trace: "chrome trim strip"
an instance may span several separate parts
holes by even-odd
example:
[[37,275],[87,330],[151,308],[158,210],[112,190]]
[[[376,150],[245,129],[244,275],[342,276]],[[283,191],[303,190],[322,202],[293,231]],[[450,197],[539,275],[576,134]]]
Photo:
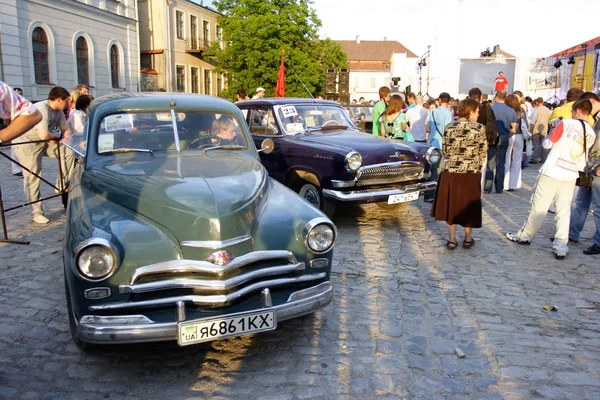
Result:
[[297,262],[299,263],[282,266],[276,266],[252,271],[224,280],[213,280],[186,278],[177,278],[161,280],[145,283],[129,285],[119,285],[119,294],[131,293],[135,294],[166,290],[179,289],[192,289],[203,292],[210,292],[227,290],[235,288],[251,280],[268,276],[291,273],[296,271],[305,270],[305,262]]
[[178,301],[182,301],[200,306],[224,306],[237,299],[256,290],[260,290],[266,287],[272,287],[298,283],[308,282],[315,280],[326,278],[326,273],[322,273],[305,275],[291,278],[282,278],[258,282],[252,284],[244,287],[234,292],[224,295],[193,295],[179,296],[131,302],[107,303],[100,305],[94,305],[87,308],[91,311],[117,310],[156,307],[174,306]]
[[228,272],[245,266],[255,262],[280,258],[287,259],[290,264],[299,263],[292,252],[283,250],[277,250],[273,251],[257,251],[240,256],[222,266],[213,264],[207,261],[189,260],[172,260],[137,268],[132,274],[129,280],[131,286],[143,277],[157,274],[168,273],[188,273],[193,272],[214,274],[221,276]]
[[391,195],[403,194],[418,191],[426,191],[435,189],[437,186],[437,182],[433,181],[428,181],[420,183],[408,185],[402,188],[365,189],[367,190],[351,191],[345,192],[329,189],[323,189],[322,191],[323,195],[339,201],[348,201],[371,200],[379,197],[383,199]]
[[220,241],[216,240],[196,241],[185,241],[181,242],[181,246],[197,248],[218,249],[228,247],[248,241],[253,238],[249,235],[245,235],[237,237]]
[[[110,325],[91,323],[78,323],[77,335],[80,340],[90,343],[103,344],[135,343],[177,340],[177,329],[178,321],[166,323],[131,324]],[[292,293],[287,302],[273,307],[277,314],[278,321],[282,321],[313,313],[319,309],[328,305],[333,300],[333,288],[331,282],[327,281],[313,287]]]

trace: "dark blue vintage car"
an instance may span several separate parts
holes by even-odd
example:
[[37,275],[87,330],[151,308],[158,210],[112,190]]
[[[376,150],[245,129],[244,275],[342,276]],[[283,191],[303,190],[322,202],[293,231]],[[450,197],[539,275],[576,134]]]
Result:
[[341,105],[333,101],[291,98],[249,100],[236,103],[244,114],[254,140],[257,145],[267,138],[271,138],[275,144],[275,150],[269,154],[261,154],[261,161],[273,178],[296,191],[306,200],[329,216],[334,215],[336,203],[376,203],[384,209],[395,210],[402,208],[426,192],[435,190],[436,182],[428,179],[431,166],[439,163],[440,155],[438,150],[425,144],[380,138],[359,131]]

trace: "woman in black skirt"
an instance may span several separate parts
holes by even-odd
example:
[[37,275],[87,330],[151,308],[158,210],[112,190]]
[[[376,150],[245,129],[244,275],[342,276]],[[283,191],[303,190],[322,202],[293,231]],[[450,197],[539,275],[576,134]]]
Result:
[[446,126],[443,139],[444,166],[438,181],[437,191],[430,215],[437,220],[446,222],[449,236],[446,246],[453,251],[457,246],[456,233],[457,225],[464,226],[465,236],[463,243],[463,248],[471,248],[475,242],[472,236],[472,228],[478,228],[482,227],[481,173],[486,161],[487,151],[487,140],[484,126],[476,122],[479,114],[479,103],[473,99],[465,99],[460,102],[458,108],[459,120]]

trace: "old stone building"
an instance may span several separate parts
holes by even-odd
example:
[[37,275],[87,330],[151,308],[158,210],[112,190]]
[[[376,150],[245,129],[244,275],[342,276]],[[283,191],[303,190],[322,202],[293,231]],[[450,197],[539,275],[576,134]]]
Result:
[[60,85],[71,91],[76,84],[88,84],[91,88],[91,94],[95,96],[126,91],[139,91],[139,55],[136,0],[0,0],[0,79],[12,86],[23,87],[25,97],[35,100],[45,99],[53,86]]
[[222,75],[214,72],[215,64],[203,59],[203,55],[215,42],[223,46],[221,29],[217,22],[218,12],[189,0],[138,0],[139,13],[140,47],[142,75],[141,91],[153,91],[163,89],[167,91],[197,93],[216,96],[220,95],[225,83]]

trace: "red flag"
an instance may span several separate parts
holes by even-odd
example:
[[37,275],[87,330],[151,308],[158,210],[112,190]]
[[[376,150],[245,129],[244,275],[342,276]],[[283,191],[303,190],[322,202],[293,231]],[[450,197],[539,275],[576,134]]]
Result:
[[279,68],[277,81],[276,88],[276,97],[285,97],[285,84],[284,63],[284,51],[282,48],[282,54],[280,68]]

